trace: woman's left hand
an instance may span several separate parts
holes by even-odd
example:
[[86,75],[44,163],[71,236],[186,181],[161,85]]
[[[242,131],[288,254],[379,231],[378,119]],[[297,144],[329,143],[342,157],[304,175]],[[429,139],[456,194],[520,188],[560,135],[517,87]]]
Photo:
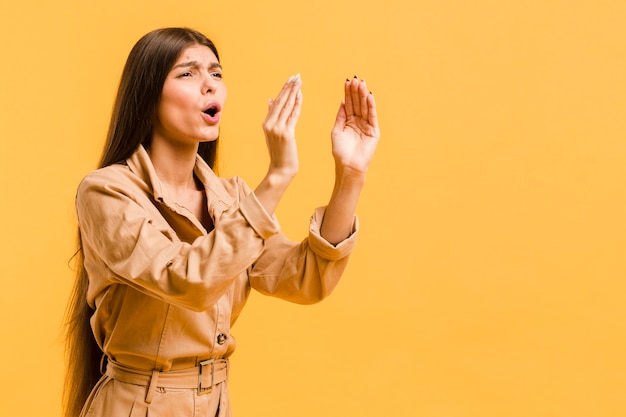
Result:
[[368,90],[365,82],[356,78],[345,81],[345,97],[341,104],[331,133],[332,145],[332,152],[338,169],[348,168],[359,173],[365,173],[375,151],[380,136],[376,111],[376,104],[373,96]]

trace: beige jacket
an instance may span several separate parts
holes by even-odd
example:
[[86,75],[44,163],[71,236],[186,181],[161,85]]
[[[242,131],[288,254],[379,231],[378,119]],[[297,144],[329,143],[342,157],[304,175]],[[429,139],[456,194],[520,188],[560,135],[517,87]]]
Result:
[[300,243],[289,241],[281,232],[276,219],[266,213],[252,192],[240,178],[225,179],[217,177],[199,157],[194,172],[204,185],[207,195],[209,212],[214,222],[214,229],[207,232],[193,215],[170,198],[162,187],[145,149],[141,147],[123,164],[113,165],[93,172],[86,176],[78,188],[76,204],[86,269],[89,276],[88,302],[95,310],[91,323],[97,341],[105,354],[114,361],[134,368],[167,371],[194,366],[202,359],[230,356],[236,346],[230,330],[247,300],[251,287],[263,293],[301,304],[314,303],[329,295],[337,284],[355,244],[357,233],[356,217],[352,236],[336,246],[329,244],[318,234],[325,208],[316,209],[311,219],[308,237]]

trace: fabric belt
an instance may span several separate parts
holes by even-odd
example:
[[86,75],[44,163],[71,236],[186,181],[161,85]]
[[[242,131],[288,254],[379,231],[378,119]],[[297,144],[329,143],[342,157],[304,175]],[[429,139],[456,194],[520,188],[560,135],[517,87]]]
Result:
[[151,371],[134,369],[126,367],[110,360],[107,365],[106,374],[113,379],[132,384],[146,386],[148,387],[146,398],[146,402],[150,403],[154,392],[157,387],[187,389],[197,389],[197,394],[200,395],[210,393],[216,385],[228,380],[228,373],[229,363],[227,359],[210,359],[201,362],[196,367],[166,372],[155,370]]

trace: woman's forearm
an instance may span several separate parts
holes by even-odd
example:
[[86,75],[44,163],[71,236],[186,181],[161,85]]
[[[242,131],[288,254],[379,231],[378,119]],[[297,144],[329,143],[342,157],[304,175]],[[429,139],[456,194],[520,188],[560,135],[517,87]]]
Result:
[[348,237],[353,231],[354,217],[359,197],[365,182],[365,173],[356,171],[349,168],[342,168],[338,167],[336,170],[335,183],[333,191],[325,212],[320,232],[322,237],[330,243],[336,245]]
[[254,192],[256,197],[269,215],[273,215],[281,199],[295,175],[279,173],[270,170],[256,188]]

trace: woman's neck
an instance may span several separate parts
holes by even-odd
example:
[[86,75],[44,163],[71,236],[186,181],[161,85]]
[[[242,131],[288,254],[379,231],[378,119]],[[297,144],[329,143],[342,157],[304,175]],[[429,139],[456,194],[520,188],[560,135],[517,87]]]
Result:
[[153,141],[147,151],[150,157],[152,163],[159,178],[172,192],[188,190],[192,189],[197,190],[198,185],[194,178],[193,172],[196,161],[197,153],[197,146],[181,147],[183,146],[174,147],[160,141]]

